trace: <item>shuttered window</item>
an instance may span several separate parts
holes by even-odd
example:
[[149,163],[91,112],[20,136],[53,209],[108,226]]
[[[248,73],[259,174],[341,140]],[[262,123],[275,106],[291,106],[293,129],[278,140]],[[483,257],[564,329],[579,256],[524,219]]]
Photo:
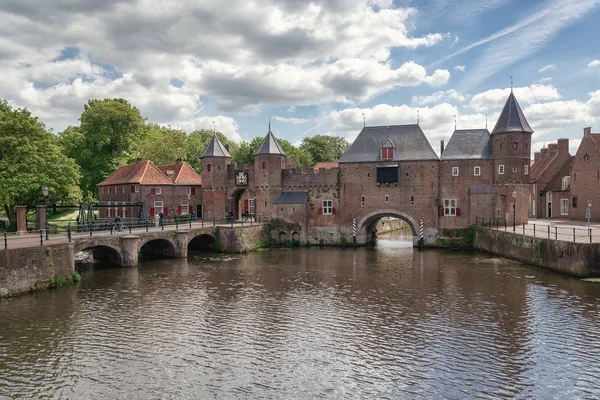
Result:
[[377,183],[394,183],[398,182],[398,167],[377,167]]

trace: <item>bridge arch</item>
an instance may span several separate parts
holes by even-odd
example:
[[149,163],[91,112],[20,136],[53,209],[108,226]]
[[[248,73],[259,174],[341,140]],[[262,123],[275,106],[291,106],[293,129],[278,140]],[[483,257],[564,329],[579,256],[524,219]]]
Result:
[[391,209],[385,209],[372,212],[364,216],[361,220],[357,222],[357,236],[363,237],[365,242],[370,241],[371,235],[380,219],[384,217],[393,217],[401,219],[409,224],[413,237],[413,243],[416,245],[418,241],[418,236],[417,231],[419,224],[417,219],[406,213]]
[[151,257],[154,256],[167,257],[171,257],[175,258],[178,257],[176,247],[170,240],[162,238],[151,238],[143,242],[141,242],[139,246],[139,252],[141,256]]
[[215,237],[209,234],[203,233],[205,234],[200,234],[193,237],[188,240],[187,247],[189,252],[204,251],[202,252],[211,251],[215,251],[216,241]]
[[85,263],[89,262],[89,256],[87,256],[83,253],[91,254],[94,262],[105,265],[112,265],[123,266],[123,259],[119,250],[111,246],[105,245],[97,245],[93,246],[90,246],[79,249],[76,248],[75,259],[76,262],[80,261]]

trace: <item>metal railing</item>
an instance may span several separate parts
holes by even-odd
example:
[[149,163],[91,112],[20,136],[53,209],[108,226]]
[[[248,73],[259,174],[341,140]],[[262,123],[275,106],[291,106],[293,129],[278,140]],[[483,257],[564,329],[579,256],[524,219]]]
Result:
[[486,218],[476,217],[475,225],[481,227],[504,231],[526,236],[579,243],[593,243],[595,240],[600,242],[600,229],[583,227],[579,228],[571,227],[565,227],[549,224],[522,223],[514,224],[513,221],[497,218]]
[[241,219],[227,218],[197,218],[189,216],[168,217],[161,219],[122,218],[122,224],[117,224],[113,218],[96,219],[92,222],[83,222],[76,220],[47,221],[45,229],[28,231],[27,233],[7,232],[1,234],[3,242],[0,249],[4,249],[20,247],[43,246],[47,241],[66,238],[69,243],[78,238],[98,236],[106,236],[130,233],[141,233],[151,231],[177,229],[227,226],[231,227],[238,226],[253,226],[267,222],[268,218],[245,217]]

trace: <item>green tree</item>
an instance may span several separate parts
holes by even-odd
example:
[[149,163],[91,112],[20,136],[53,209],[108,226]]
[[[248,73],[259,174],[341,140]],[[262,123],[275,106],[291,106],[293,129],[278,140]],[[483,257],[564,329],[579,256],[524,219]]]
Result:
[[311,158],[315,163],[322,162],[336,162],[341,158],[350,145],[348,141],[344,138],[326,135],[316,135],[312,137],[307,137],[303,139],[300,148],[310,154]]
[[293,157],[296,161],[297,167],[301,167],[305,165],[313,165],[312,155],[305,150],[301,148],[293,146],[291,143],[284,139],[278,139],[279,144],[283,149],[288,157]]
[[96,100],[88,100],[80,119],[80,136],[76,134],[74,129],[62,135],[62,147],[66,154],[75,159],[82,172],[81,188],[85,195],[95,197],[97,193],[96,185],[119,167],[134,158],[140,142],[145,136],[145,123],[138,109],[123,99],[112,99]]
[[[200,129],[190,133],[187,138],[187,154],[184,160],[194,168],[199,174],[201,170],[201,163],[200,158],[214,134],[212,130]],[[223,134],[217,131],[217,136],[224,145],[229,145],[229,150],[233,157],[237,147],[236,143],[229,139]]]
[[158,165],[163,164],[169,164],[174,163],[176,159],[180,158],[184,159],[187,155],[187,137],[185,132],[181,130],[169,128],[155,124],[146,124],[146,133],[138,148],[138,156],[145,160],[148,159]]
[[253,165],[255,152],[257,151],[262,142],[264,138],[260,137],[256,137],[249,141],[243,141],[237,146],[236,151],[232,154],[233,160],[239,164],[248,165]]
[[49,188],[49,201],[58,202],[62,201],[75,202],[81,200],[81,193],[78,186],[80,177],[79,169],[74,160],[63,154],[59,146],[56,136],[46,130],[44,125],[26,109],[14,109],[5,101],[0,101],[0,172],[0,204],[11,221],[15,220],[15,205],[33,206],[44,201],[41,189],[43,185]]

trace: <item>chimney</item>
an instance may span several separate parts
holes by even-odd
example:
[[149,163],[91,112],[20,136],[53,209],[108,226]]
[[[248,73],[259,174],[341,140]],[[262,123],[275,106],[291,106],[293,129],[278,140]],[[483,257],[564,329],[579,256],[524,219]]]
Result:
[[142,160],[142,159],[143,158],[139,157],[137,158],[136,159],[136,164],[140,163]]
[[548,145],[548,151],[550,156],[554,156],[558,151],[558,144],[554,143],[552,143]]
[[182,163],[182,159],[181,158],[177,158],[175,162],[175,165],[178,165]]
[[225,144],[225,148],[229,153],[229,144]]
[[561,138],[557,140],[558,146],[558,150],[560,154],[568,154],[569,152],[569,139],[567,138]]
[[541,151],[541,158],[544,159],[548,156],[548,148],[542,148]]
[[441,148],[440,157],[441,155],[444,151],[444,140],[441,140],[440,143],[440,150]]
[[587,136],[591,135],[591,127],[588,127],[584,128],[584,137]]
[[538,162],[539,160],[540,162],[541,157],[541,153],[539,152],[535,152],[534,155],[534,164]]

